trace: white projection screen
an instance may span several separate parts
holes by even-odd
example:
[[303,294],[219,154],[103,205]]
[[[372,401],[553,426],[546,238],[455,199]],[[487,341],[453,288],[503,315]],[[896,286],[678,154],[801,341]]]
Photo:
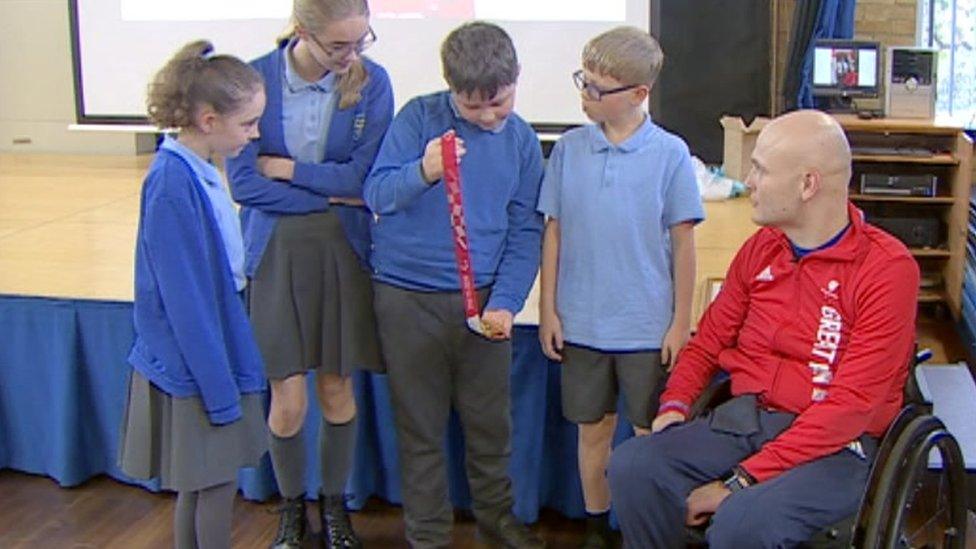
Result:
[[[512,34],[522,66],[516,110],[528,121],[541,127],[570,125],[585,122],[570,75],[578,67],[581,48],[590,37],[615,26],[629,24],[646,30],[649,26],[649,0],[371,0],[372,24],[379,40],[366,54],[387,68],[392,80],[397,108],[413,96],[445,88],[438,56],[440,42],[453,27],[473,18],[496,22]],[[146,82],[180,45],[199,38],[211,39],[219,53],[231,53],[249,60],[270,50],[286,25],[293,0],[70,0],[77,118],[80,123],[143,123]]]

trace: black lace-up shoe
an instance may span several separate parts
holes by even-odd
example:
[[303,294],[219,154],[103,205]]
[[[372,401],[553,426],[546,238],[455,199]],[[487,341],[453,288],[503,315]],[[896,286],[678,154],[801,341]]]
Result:
[[362,544],[353,529],[345,505],[346,497],[342,495],[335,495],[329,496],[321,495],[319,501],[322,530],[321,535],[323,546],[327,549],[362,549]]
[[547,546],[542,539],[510,513],[503,515],[493,524],[478,523],[478,534],[485,542],[509,549],[542,549]]
[[275,539],[271,545],[271,549],[300,549],[305,540],[308,529],[305,501],[302,497],[286,499],[277,510],[279,517],[278,529]]

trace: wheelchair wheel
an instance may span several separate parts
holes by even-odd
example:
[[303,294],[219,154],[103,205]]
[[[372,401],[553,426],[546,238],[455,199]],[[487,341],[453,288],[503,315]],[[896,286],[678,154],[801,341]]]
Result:
[[890,505],[889,487],[894,480],[894,476],[898,468],[892,457],[905,454],[910,440],[901,436],[909,430],[908,426],[919,417],[926,415],[928,410],[916,404],[905,406],[889,427],[887,432],[876,452],[875,459],[870,472],[864,495],[854,522],[851,545],[855,547],[877,547],[877,542],[872,535],[870,540],[867,532],[876,533],[876,526],[889,513]]
[[[942,547],[952,549],[963,549],[965,533],[964,471],[961,453],[955,440],[935,416],[925,415],[915,417],[908,422],[891,447],[877,478],[876,490],[862,533],[863,544],[855,542],[856,547],[875,549]],[[943,458],[943,470],[929,471],[927,465],[928,455],[933,448],[937,448]]]

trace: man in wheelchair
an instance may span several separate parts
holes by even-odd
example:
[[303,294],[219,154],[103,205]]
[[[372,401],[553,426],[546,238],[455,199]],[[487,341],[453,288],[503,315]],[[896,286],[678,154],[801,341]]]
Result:
[[[712,520],[705,534],[711,548],[793,547],[824,528],[856,512],[879,438],[899,411],[915,335],[918,266],[902,242],[863,221],[862,213],[847,200],[852,158],[844,131],[834,119],[817,111],[797,111],[775,119],[759,135],[747,181],[753,205],[752,220],[762,226],[742,247],[730,265],[723,287],[699,323],[697,333],[681,353],[668,381],[650,436],[633,438],[615,449],[608,472],[614,505],[627,547],[660,549],[685,546],[686,525],[703,525]],[[730,375],[732,398],[703,417],[690,418],[691,406],[720,370]]]

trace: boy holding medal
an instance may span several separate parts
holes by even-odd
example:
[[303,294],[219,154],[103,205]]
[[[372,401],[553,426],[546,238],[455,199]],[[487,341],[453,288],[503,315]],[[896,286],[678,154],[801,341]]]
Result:
[[[519,66],[512,41],[499,26],[474,21],[453,30],[443,43],[441,53],[444,75],[451,90],[413,98],[395,117],[364,187],[364,201],[374,214],[372,267],[375,283],[375,308],[395,416],[401,471],[407,538],[413,547],[448,547],[452,522],[444,455],[444,438],[452,405],[457,411],[465,434],[467,470],[480,536],[503,547],[543,547],[542,541],[512,515],[511,482],[507,472],[510,453],[510,340],[513,318],[522,306],[539,265],[542,219],[535,209],[543,170],[541,148],[531,127],[513,111]],[[460,188],[446,189],[444,142],[458,158]]]

